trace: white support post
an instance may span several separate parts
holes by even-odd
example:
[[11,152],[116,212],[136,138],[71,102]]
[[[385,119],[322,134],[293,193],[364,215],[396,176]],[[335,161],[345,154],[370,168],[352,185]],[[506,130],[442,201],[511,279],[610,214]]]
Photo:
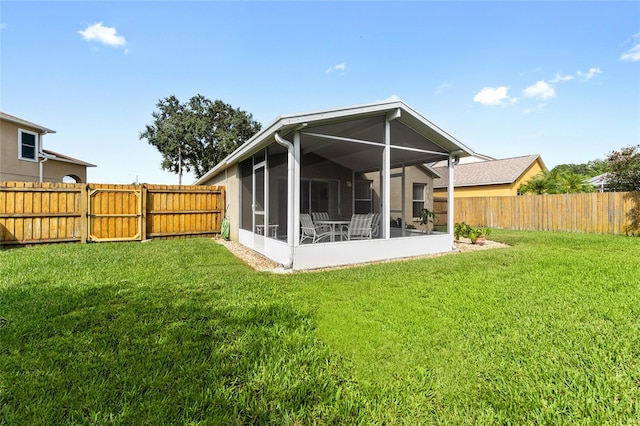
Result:
[[448,175],[447,198],[447,233],[453,236],[454,222],[454,168],[455,162],[453,157],[449,154],[448,165]]
[[300,220],[300,186],[301,182],[300,178],[301,172],[301,154],[300,143],[301,139],[300,135],[300,131],[294,131],[294,157],[293,159],[294,163],[293,182],[291,182],[292,186],[292,195],[293,205],[288,206],[289,210],[289,214],[293,215],[293,219],[291,222],[293,225],[293,231],[292,235],[294,239],[294,246],[299,246],[300,236],[300,230],[299,226]]
[[383,200],[382,204],[384,208],[381,217],[382,225],[382,238],[386,239],[390,238],[390,207],[391,202],[390,191],[390,174],[391,152],[391,125],[390,120],[394,118],[387,115],[385,122],[385,130],[384,139],[385,147],[383,153],[383,177],[382,184]]
[[402,165],[401,188],[401,218],[402,222],[401,227],[402,236],[406,235],[407,228],[407,224],[406,199],[406,169],[405,164]]

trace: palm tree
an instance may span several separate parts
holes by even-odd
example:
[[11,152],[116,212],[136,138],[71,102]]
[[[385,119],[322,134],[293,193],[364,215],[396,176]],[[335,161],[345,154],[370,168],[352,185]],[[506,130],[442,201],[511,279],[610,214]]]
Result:
[[559,187],[560,186],[558,181],[557,174],[546,171],[542,171],[528,180],[526,183],[520,185],[519,190],[521,194],[533,193],[534,194],[555,194],[560,192]]
[[597,189],[595,186],[589,183],[585,182],[586,177],[580,174],[576,173],[572,171],[565,171],[559,175],[559,181],[562,194],[563,193],[576,193],[593,192]]

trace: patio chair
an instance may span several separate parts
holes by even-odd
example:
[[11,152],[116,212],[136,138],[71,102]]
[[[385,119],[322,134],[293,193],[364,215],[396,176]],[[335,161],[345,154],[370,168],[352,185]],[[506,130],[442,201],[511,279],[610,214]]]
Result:
[[315,226],[327,232],[331,230],[331,226],[329,225],[319,225],[318,226],[317,221],[326,220],[330,220],[330,217],[328,212],[311,212],[312,219]]
[[372,239],[372,223],[373,215],[369,213],[369,214],[353,214],[349,225],[343,227],[342,238],[348,240],[353,240]]
[[379,213],[373,213],[372,216],[372,237],[378,237],[380,233],[380,222],[381,214]]
[[301,231],[300,234],[300,244],[307,239],[311,239],[313,243],[319,242],[320,241],[331,236],[331,230],[326,231],[320,228],[315,226],[309,214],[301,213],[300,216]]

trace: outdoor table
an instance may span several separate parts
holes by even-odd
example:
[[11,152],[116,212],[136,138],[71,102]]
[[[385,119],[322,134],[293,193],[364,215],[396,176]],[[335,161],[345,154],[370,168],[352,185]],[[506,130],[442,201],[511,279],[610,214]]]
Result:
[[[277,224],[273,224],[275,225],[268,225],[268,233],[270,233],[272,237],[277,238],[277,234],[279,225]],[[256,228],[257,234],[261,235],[265,235],[264,230],[264,225],[256,225]]]
[[340,229],[342,225],[348,225],[350,224],[350,220],[318,220],[314,222],[319,225],[327,225],[331,227],[331,232],[330,239],[332,242],[335,241],[335,228],[337,224],[338,228],[339,229]]

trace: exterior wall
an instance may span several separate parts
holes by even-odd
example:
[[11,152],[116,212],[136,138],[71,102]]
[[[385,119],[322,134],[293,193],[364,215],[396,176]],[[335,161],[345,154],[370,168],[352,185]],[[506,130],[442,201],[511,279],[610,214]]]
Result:
[[349,187],[347,182],[352,183],[352,171],[333,162],[321,158],[312,154],[302,156],[301,167],[301,179],[331,179],[339,181],[340,202],[339,209],[339,215],[343,217],[350,217],[352,213],[353,201],[353,196],[352,187]]
[[33,181],[37,182],[39,179],[39,165],[37,161],[21,160],[18,157],[18,130],[23,129],[38,134],[38,142],[37,150],[40,150],[41,138],[40,133],[37,129],[27,126],[23,126],[4,120],[0,120],[0,181]]
[[[454,188],[454,197],[457,198],[480,197],[489,196],[508,196],[517,195],[517,187],[520,185],[508,184],[503,184],[499,185],[486,185],[478,186],[458,187]],[[447,198],[447,193],[446,189],[434,189],[434,196],[438,198]]]
[[201,185],[225,186],[226,190],[226,215],[230,223],[230,240],[239,241],[238,231],[239,233],[240,213],[240,184],[238,164],[235,164],[224,171],[212,177]]
[[[424,169],[418,166],[405,167],[405,202],[404,209],[406,216],[406,223],[412,225],[421,230],[431,230],[433,224],[424,225],[420,225],[419,218],[412,218],[413,204],[413,183],[425,184],[425,208],[433,210],[433,200],[434,196],[433,189],[433,177]],[[390,198],[392,209],[395,207],[400,208],[402,201],[402,183],[400,178],[391,178],[391,187]],[[366,178],[373,181],[374,195],[374,212],[379,212],[380,208],[380,192],[381,185],[379,172],[373,172],[365,174]],[[401,168],[391,170],[391,175],[402,172]],[[391,218],[396,219],[400,214],[391,212]]]
[[541,163],[540,159],[538,159],[515,181],[515,191],[512,195],[517,195],[517,190],[521,184],[525,183],[533,177],[544,170],[546,170]]
[[81,165],[58,161],[49,159],[43,163],[43,182],[62,182],[64,177],[68,175],[76,176],[79,180],[77,183],[87,183],[87,174],[86,167]]
[[[36,150],[39,153],[42,149],[42,136],[39,130],[35,128],[18,124],[8,121],[0,120],[0,181],[23,181],[38,182],[40,178],[40,165],[38,161],[23,160],[19,159],[18,130],[23,129],[38,134]],[[73,175],[80,179],[79,183],[87,183],[87,171],[85,166],[62,161],[53,160],[49,159],[43,163],[43,182],[62,182],[64,177],[68,175]]]
[[[454,187],[454,198],[502,196],[514,196],[518,195],[518,189],[521,184],[525,183],[534,176],[543,171],[544,169],[539,159],[538,159],[523,173],[511,184],[483,185],[476,186]],[[438,198],[447,198],[447,192],[446,188],[434,189],[434,196]]]

